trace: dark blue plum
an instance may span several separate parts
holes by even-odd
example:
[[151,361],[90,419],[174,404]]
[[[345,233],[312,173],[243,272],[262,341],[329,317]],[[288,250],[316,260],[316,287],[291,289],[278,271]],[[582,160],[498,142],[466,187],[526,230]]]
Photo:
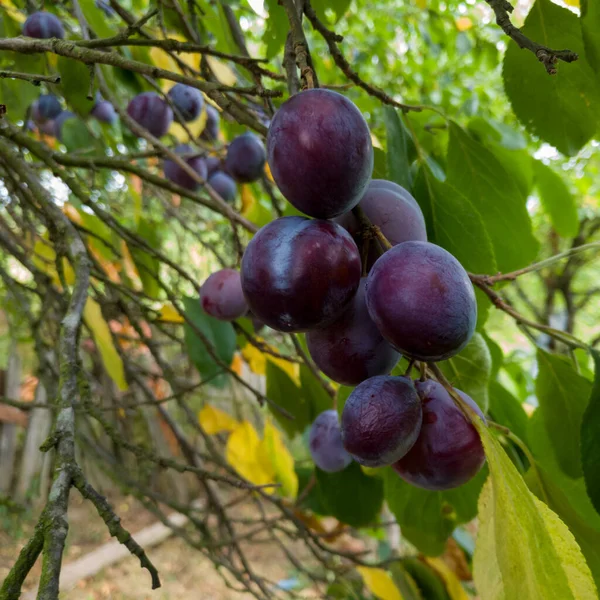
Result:
[[301,217],[282,217],[262,227],[249,243],[243,256],[241,272],[243,290],[253,315],[272,328],[284,332],[305,331],[332,323],[350,303],[359,286],[361,270],[358,248],[350,235],[341,226],[329,221],[308,219]]
[[[195,191],[201,184],[194,179],[179,165],[170,159],[164,160],[164,174],[167,179],[189,190]],[[197,173],[202,180],[206,180],[206,166],[204,158],[197,156],[194,150],[189,145],[181,144],[174,149],[175,153],[182,156],[183,160]]]
[[41,39],[57,38],[62,39],[65,35],[65,31],[62,23],[58,17],[52,13],[42,11],[34,13],[27,18],[23,26],[22,32],[24,36]]
[[231,321],[244,316],[248,311],[248,307],[242,291],[239,272],[232,269],[222,269],[210,275],[201,287],[200,294],[200,298],[202,307],[207,314],[220,320]]
[[263,172],[266,160],[266,154],[264,146],[260,139],[255,135],[251,133],[246,133],[235,138],[229,145],[225,161],[225,166],[228,173],[237,181],[241,183],[249,183],[258,180]]
[[180,114],[184,121],[189,122],[195,120],[200,114],[204,103],[202,93],[197,89],[181,83],[178,83],[169,90],[168,94],[175,107]]
[[118,118],[118,115],[113,105],[108,101],[101,99],[99,99],[93,107],[90,114],[99,121],[103,123],[112,124],[116,122]]
[[233,202],[237,194],[237,186],[234,180],[228,175],[220,171],[217,171],[210,176],[208,180],[209,185],[227,202]]
[[204,141],[213,141],[217,140],[219,132],[220,116],[219,111],[210,104],[206,104],[205,107],[207,117],[205,127],[200,136]]
[[349,453],[344,449],[342,441],[341,432],[338,414],[336,410],[327,410],[318,415],[311,427],[309,437],[309,449],[314,462],[317,467],[323,471],[331,473],[341,471],[349,465],[352,459]]
[[205,159],[207,170],[207,174],[209,177],[214,173],[222,169],[222,162],[220,158],[216,156],[209,156]]
[[32,119],[36,124],[41,125],[56,118],[62,111],[62,107],[59,98],[52,94],[43,94],[32,103],[30,115]]
[[144,92],[133,98],[129,103],[127,108],[127,112],[130,117],[155,137],[161,137],[166,134],[173,120],[173,112],[170,106],[156,92]]

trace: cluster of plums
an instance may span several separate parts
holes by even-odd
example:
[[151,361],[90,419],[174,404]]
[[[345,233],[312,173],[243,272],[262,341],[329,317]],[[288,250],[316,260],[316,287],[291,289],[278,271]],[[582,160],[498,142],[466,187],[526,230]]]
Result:
[[[440,490],[459,486],[475,475],[484,463],[484,452],[476,429],[443,386],[432,380],[415,381],[389,375],[403,354],[418,361],[439,361],[452,357],[468,343],[475,329],[477,313],[474,291],[467,272],[449,252],[427,241],[425,221],[419,205],[407,190],[391,181],[372,180],[373,152],[369,128],[355,104],[334,91],[316,89],[300,92],[285,102],[274,116],[267,135],[267,158],[274,180],[289,203],[309,217],[282,217],[261,228],[246,247],[240,272],[228,268],[212,274],[201,287],[201,304],[207,313],[219,319],[233,320],[249,313],[273,329],[283,332],[305,332],[309,351],[317,366],[334,381],[355,387],[343,408],[340,424],[336,410],[325,411],[312,423],[309,447],[316,465],[329,473],[345,468],[352,459],[369,467],[390,465],[408,482],[427,489]],[[458,390],[456,394],[483,419],[474,401]],[[375,225],[393,247],[384,252]]]

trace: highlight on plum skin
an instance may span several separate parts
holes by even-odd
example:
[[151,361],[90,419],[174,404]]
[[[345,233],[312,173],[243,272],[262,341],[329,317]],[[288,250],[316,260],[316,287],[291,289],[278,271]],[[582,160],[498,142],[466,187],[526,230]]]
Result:
[[225,166],[228,173],[239,183],[250,183],[259,179],[263,172],[266,161],[266,154],[264,146],[262,142],[255,134],[248,132],[236,137],[229,145],[225,161]]
[[383,336],[401,353],[422,361],[437,361],[449,358],[464,348],[474,334],[477,318],[477,308],[474,290],[468,275],[458,260],[443,248],[427,242],[409,241],[395,246],[378,259],[368,276],[366,297],[369,313]]
[[209,177],[208,182],[211,187],[227,202],[231,203],[235,200],[237,193],[237,186],[234,180],[227,174],[221,171],[216,171]]
[[248,306],[242,291],[239,272],[233,269],[224,268],[211,274],[203,284],[200,291],[200,299],[202,307],[207,314],[220,320],[227,321],[232,321],[245,315],[248,311]]
[[314,462],[320,470],[330,473],[339,472],[348,466],[352,460],[350,454],[344,449],[342,441],[341,432],[338,414],[336,410],[327,410],[318,415],[310,428],[309,439],[309,449]]
[[164,99],[154,92],[144,92],[134,97],[129,103],[127,109],[128,115],[137,123],[154,136],[159,138],[166,134],[173,120],[173,110]]
[[309,219],[302,217],[292,216],[277,219],[261,228],[248,245],[243,256],[241,270],[243,291],[253,314],[272,329],[285,332],[301,332],[330,324],[342,313],[352,300],[359,286],[361,271],[359,251],[351,236],[340,226],[330,221]]
[[[485,462],[485,455],[479,434],[473,424],[468,420],[447,391],[440,383],[431,380],[415,384],[423,405],[423,420],[419,437],[409,452],[392,466],[407,483],[429,490],[440,491],[455,488],[467,482],[477,474]],[[485,418],[478,406],[470,397],[459,390],[455,390],[460,396],[485,423]]]
[[206,117],[206,123],[204,129],[200,135],[201,139],[212,142],[218,139],[220,120],[220,115],[218,110],[209,104],[205,103]]
[[202,94],[199,90],[190,86],[181,83],[177,83],[169,90],[168,95],[172,102],[184,121],[190,122],[196,119],[201,113],[204,102]]
[[320,370],[333,380],[344,385],[354,386],[372,376],[389,374],[402,356],[384,339],[370,317],[366,306],[365,293],[366,279],[362,278],[356,294],[348,307],[336,321],[329,326],[309,331],[306,335],[307,344],[311,356]]
[[406,377],[376,376],[364,381],[353,390],[344,405],[341,422],[344,447],[356,461],[365,466],[374,467],[390,465],[402,458],[410,449],[416,441],[421,429],[422,417],[421,403],[412,380]]

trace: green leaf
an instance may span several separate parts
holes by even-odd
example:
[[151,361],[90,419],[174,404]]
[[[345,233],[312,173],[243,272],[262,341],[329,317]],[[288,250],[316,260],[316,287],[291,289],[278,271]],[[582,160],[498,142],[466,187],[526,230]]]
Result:
[[309,421],[312,422],[321,413],[332,408],[333,402],[332,398],[317,379],[307,365],[303,364],[300,367],[300,372],[301,392],[310,410]]
[[265,4],[269,14],[263,36],[263,41],[266,45],[266,57],[270,59],[274,57],[283,48],[289,29],[289,25],[285,10],[282,5],[278,3],[278,0],[266,0]]
[[502,166],[506,172],[511,174],[513,181],[524,199],[528,196],[533,186],[533,160],[527,150],[518,150],[508,149],[498,144],[489,143],[485,145]]
[[527,439],[528,416],[521,403],[509,391],[496,381],[491,381],[489,386],[490,400],[489,413],[491,418],[496,422],[507,427],[522,440],[526,443]]
[[[435,178],[428,166],[422,166],[417,175],[413,189],[414,194],[425,216],[429,241],[442,246],[456,257],[467,270],[476,273],[496,273],[497,269],[493,248],[483,220],[471,201],[454,187]],[[490,303],[480,290],[476,290],[478,306],[478,327],[486,321]]]
[[303,396],[301,389],[296,385],[286,372],[269,360],[266,360],[266,396],[277,405],[284,409],[294,417],[294,420],[289,419],[274,407],[269,405],[270,410],[285,431],[291,436],[297,433],[301,433],[311,422],[310,415],[310,407]]
[[493,339],[483,330],[482,335],[489,349],[492,362],[491,378],[495,378],[497,375],[502,365],[503,361],[503,352],[501,348],[497,342]]
[[[218,320],[206,314],[202,308],[199,298],[183,298],[184,309],[186,317],[194,326],[193,328],[187,321],[184,325],[185,342],[188,356],[204,380],[212,378],[224,370],[210,354],[204,342],[195,331],[194,327],[203,334],[214,350],[214,354],[226,365],[230,365],[232,360],[236,345],[235,334],[233,327],[230,323]],[[223,376],[211,380],[214,385],[221,387],[226,380]]]
[[537,187],[542,205],[557,233],[564,237],[575,237],[579,229],[579,223],[575,199],[561,176],[552,169],[540,161],[534,160],[533,167],[536,187]]
[[406,483],[391,467],[383,470],[384,476],[386,501],[401,528],[404,537],[426,555],[433,556],[441,554],[444,550],[447,539],[458,524],[472,520],[477,515],[477,499],[488,472],[484,468],[478,475],[466,484],[456,489],[443,492],[437,492],[421,489]]
[[343,410],[345,404],[348,398],[355,388],[353,387],[341,385],[338,390],[337,395],[337,407],[338,413],[341,417]]
[[93,105],[93,101],[87,100],[90,82],[90,72],[87,66],[81,62],[60,56],[57,59],[57,64],[61,79],[60,88],[69,107],[69,108],[83,116],[87,116]]
[[467,345],[461,352],[450,359],[438,364],[452,385],[467,394],[476,402],[483,412],[487,412],[489,402],[488,387],[492,366],[491,354],[486,343],[481,334],[476,332]]
[[[13,124],[25,118],[26,113],[30,105],[41,93],[40,88],[33,85],[27,81],[8,79],[0,79],[0,103],[6,106],[6,116]],[[4,59],[10,58],[11,67],[15,70],[30,73],[45,73],[45,64],[41,55],[26,55],[3,51],[2,54]]]
[[580,433],[582,425],[583,416],[590,397],[591,383],[585,378],[577,373],[570,361],[562,356],[550,354],[538,348],[537,356],[538,362],[538,375],[536,381],[536,393],[539,403],[539,410],[542,416],[549,435],[555,441],[553,447],[557,460],[566,474],[573,478],[580,477],[582,473],[580,453]]
[[372,177],[374,179],[388,179],[387,162],[387,157],[386,152],[379,148],[375,147],[373,148],[374,154],[374,165]]
[[587,60],[596,71],[600,71],[600,6],[597,1],[581,0],[581,25]]
[[62,142],[70,152],[79,151],[79,154],[95,153],[102,148],[101,142],[95,138],[89,129],[83,121],[77,118],[68,118],[62,123],[61,132]]
[[79,0],[79,4],[88,24],[99,37],[103,38],[110,37],[116,34],[118,30],[107,16],[98,6],[95,0]]
[[[153,298],[157,298],[160,291],[160,287],[157,279],[159,271],[160,263],[159,259],[151,255],[138,247],[132,245],[130,248],[132,257],[137,268],[142,281],[144,293]],[[158,226],[143,218],[139,221],[136,233],[140,237],[151,247],[157,249],[160,247],[161,239]]]
[[422,598],[429,600],[452,600],[449,595],[441,578],[431,568],[418,558],[414,557],[401,559],[400,565],[412,579],[417,586]]
[[479,501],[479,529],[474,561],[474,580],[482,600],[511,600],[517,598],[525,598],[551,600],[568,600],[597,599],[597,593],[589,568],[573,536],[558,516],[532,494],[499,443],[480,420],[476,418],[475,423],[481,436],[490,470],[490,476],[483,489]]
[[576,15],[548,0],[536,0],[522,27],[523,34],[541,44],[553,48],[567,48],[577,53],[580,59],[570,64],[558,63],[559,73],[554,77],[549,76],[534,54],[521,49],[511,40],[504,59],[503,74],[505,89],[516,115],[528,130],[554,146],[561,152],[569,156],[575,155],[591,138],[597,130],[600,93],[598,81],[585,56],[579,20]]
[[328,22],[332,22],[332,20],[326,18],[326,9],[332,10],[335,14],[335,19],[333,20],[333,24],[337,23],[341,19],[348,9],[351,3],[351,0],[317,0],[312,4],[319,18]]
[[581,428],[581,460],[587,491],[594,507],[600,514],[600,477],[598,477],[598,467],[600,463],[600,352],[592,350],[595,368],[595,378],[588,406],[583,416]]
[[505,272],[511,271],[528,264],[536,257],[539,245],[532,232],[531,220],[525,206],[526,198],[519,190],[510,173],[506,171],[498,159],[486,148],[467,134],[456,123],[451,123],[448,151],[448,183],[461,191],[472,203],[482,217],[493,246],[498,269]]
[[410,136],[402,122],[397,112],[393,107],[385,105],[383,110],[386,130],[387,142],[388,176],[392,180],[410,191],[411,183],[410,162],[408,158],[408,145],[407,141]]
[[316,468],[317,488],[321,502],[328,514],[333,516],[343,523],[356,527],[364,527],[375,523],[382,507],[383,499],[383,481],[378,477],[371,477],[364,474],[360,466],[355,462],[351,462],[349,466],[337,473],[328,473]]
[[414,578],[403,565],[400,561],[395,561],[388,567],[392,577],[402,596],[402,600],[425,600]]

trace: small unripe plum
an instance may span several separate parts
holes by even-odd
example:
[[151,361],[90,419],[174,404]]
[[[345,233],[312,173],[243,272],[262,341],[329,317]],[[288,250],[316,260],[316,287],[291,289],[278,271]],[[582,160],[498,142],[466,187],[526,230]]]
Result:
[[138,95],[131,100],[128,105],[127,110],[128,115],[141,126],[154,136],[159,138],[166,134],[173,120],[173,112],[170,106],[156,92],[145,92]]
[[62,39],[65,35],[65,31],[62,23],[58,17],[52,13],[43,11],[39,11],[34,13],[27,18],[23,26],[22,32],[24,36],[41,39],[57,38]]
[[242,259],[242,286],[247,300],[254,315],[273,329],[286,332],[303,331],[330,324],[342,313],[354,296],[359,286],[361,269],[358,249],[348,232],[333,222],[321,220],[312,220],[302,217],[282,217],[262,227],[249,243]]
[[66,121],[71,119],[75,119],[76,115],[70,111],[63,111],[53,122],[53,129],[52,133],[48,132],[49,135],[54,135],[59,141],[63,142],[63,126]]
[[208,180],[209,185],[227,202],[233,202],[237,194],[237,187],[235,181],[225,173],[218,171],[210,176]]
[[242,291],[239,272],[232,269],[222,269],[210,275],[201,287],[200,294],[200,298],[202,307],[206,313],[220,320],[228,321],[232,321],[245,315],[248,311],[248,307]]
[[350,386],[355,385],[370,377],[389,374],[401,357],[382,336],[370,317],[366,306],[365,293],[366,279],[362,278],[356,294],[349,306],[335,322],[326,327],[309,331],[306,336],[307,345],[311,355],[317,366],[329,377],[339,383]]
[[[169,180],[178,185],[192,191],[196,190],[201,184],[185,172],[183,168],[174,161],[170,159],[165,159],[163,168],[165,177]],[[202,180],[206,180],[206,165],[204,159],[200,156],[194,156],[194,150],[188,145],[182,144],[177,146],[174,150],[175,154],[182,155],[183,160],[195,171]]]
[[422,419],[422,410],[421,403],[412,380],[406,377],[376,376],[362,382],[352,391],[343,408],[341,424],[344,447],[356,461],[365,466],[376,467],[392,464],[404,456],[414,444],[420,432]]
[[56,118],[62,111],[62,107],[59,98],[52,94],[46,94],[41,96],[32,103],[30,115],[32,119],[36,124],[41,125]]
[[205,127],[200,136],[204,141],[214,141],[218,138],[220,119],[219,111],[210,104],[205,104],[206,116],[206,122]]
[[273,118],[267,136],[268,162],[274,179],[282,193],[293,206],[307,215],[318,218],[332,218],[351,210],[360,200],[372,174],[374,157],[370,134],[367,124],[357,107],[348,99],[336,92],[320,88],[307,90],[294,95],[281,106]]
[[266,155],[264,146],[260,139],[255,135],[251,133],[245,133],[235,138],[229,145],[225,161],[226,170],[235,180],[241,183],[249,183],[257,180],[262,175],[266,160]]
[[[486,459],[479,434],[472,423],[468,420],[447,391],[442,385],[432,380],[422,382],[416,382],[416,387],[423,404],[423,418],[420,434],[410,451],[392,466],[402,478],[415,486],[430,490],[439,491],[457,487],[465,483],[477,474]],[[460,390],[456,390],[460,396],[484,422],[486,420],[475,402]]]
[[99,99],[93,107],[90,113],[95,118],[99,121],[103,123],[112,124],[116,122],[118,118],[118,115],[113,105],[108,101],[101,99]]
[[477,306],[473,287],[467,273],[458,260],[443,248],[427,242],[409,241],[395,246],[378,259],[368,276],[366,297],[369,313],[383,336],[402,353],[422,361],[437,361],[446,359],[458,353],[468,343],[475,329],[477,318]]
[[331,473],[341,471],[349,465],[352,459],[349,453],[344,449],[342,441],[341,432],[338,414],[336,410],[327,410],[318,415],[311,427],[309,437],[309,449],[312,457],[317,467],[323,471]]
[[168,94],[175,107],[180,114],[184,121],[189,122],[195,120],[200,114],[204,103],[202,93],[197,89],[181,83],[178,83],[169,90]]

